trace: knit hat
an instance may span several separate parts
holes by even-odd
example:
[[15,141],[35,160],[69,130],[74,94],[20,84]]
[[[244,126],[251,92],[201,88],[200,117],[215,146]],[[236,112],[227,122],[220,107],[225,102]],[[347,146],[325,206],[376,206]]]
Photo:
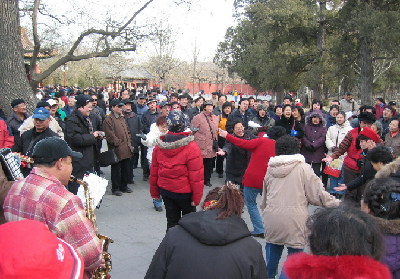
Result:
[[11,103],[11,107],[13,108],[19,105],[20,104],[24,103],[26,102],[22,99],[14,99]]
[[378,134],[372,129],[367,127],[364,127],[359,134],[359,136],[363,136],[368,138],[372,140],[376,143],[378,143],[380,142],[380,138]]
[[28,278],[32,279],[47,278],[67,279],[72,278],[76,279],[83,278],[84,267],[84,263],[81,257],[71,245],[60,239],[48,229],[45,224],[37,221],[24,219],[20,221],[9,222],[0,226],[0,278],[6,278],[10,279],[17,278]]
[[372,124],[376,121],[376,120],[375,116],[372,113],[368,112],[363,112],[358,115],[359,122],[360,121],[366,122]]
[[257,107],[257,111],[264,110],[266,113],[268,110],[267,106],[263,104],[259,104]]
[[90,102],[91,101],[91,97],[87,95],[79,94],[81,95],[77,95],[75,99],[76,99],[75,107],[78,108],[80,108],[86,106],[86,104]]
[[187,115],[182,112],[183,111],[177,110],[173,110],[169,112],[167,116],[167,120],[168,130],[174,133],[177,133],[182,132],[188,127],[188,123],[189,121]]

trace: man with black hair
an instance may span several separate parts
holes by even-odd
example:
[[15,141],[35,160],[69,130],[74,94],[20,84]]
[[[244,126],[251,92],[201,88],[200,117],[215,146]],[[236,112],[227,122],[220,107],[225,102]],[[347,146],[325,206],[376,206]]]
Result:
[[285,105],[287,104],[292,105],[293,103],[293,99],[290,95],[286,95],[283,100],[283,103],[281,104]]
[[222,114],[223,113],[222,106],[227,100],[226,95],[225,95],[222,94],[218,96],[218,100],[217,104],[214,109],[213,114],[214,112],[214,115],[218,116]]
[[395,116],[390,120],[389,127],[389,132],[386,134],[385,141],[384,145],[392,149],[394,159],[400,156],[400,118],[399,116]]
[[239,108],[234,110],[228,117],[227,123],[226,126],[228,133],[232,133],[233,131],[233,124],[238,121],[242,122],[246,131],[248,128],[248,122],[253,118],[252,114],[248,111],[249,107],[249,100],[245,98],[242,98],[239,102]]
[[[65,136],[66,140],[73,150],[83,154],[83,158],[79,160],[73,160],[73,175],[78,178],[82,179],[85,173],[94,171],[94,164],[96,156],[99,152],[97,144],[97,140],[102,138],[102,133],[99,128],[99,122],[97,116],[91,114],[92,108],[92,104],[90,96],[86,95],[78,95],[76,98],[76,108],[67,119],[66,123]],[[76,194],[79,186],[77,183],[70,182],[69,189],[72,193]]]
[[194,102],[192,108],[188,109],[187,114],[189,118],[190,121],[192,121],[193,117],[201,113],[202,106],[205,101],[206,100],[202,97],[200,96],[195,99],[194,98]]
[[382,113],[382,117],[378,120],[382,125],[382,137],[384,140],[386,136],[389,132],[389,124],[391,121],[391,119],[394,115],[395,109],[389,106],[385,106]]
[[359,111],[359,106],[357,102],[353,99],[353,95],[351,92],[347,92],[344,97],[345,98],[340,101],[340,110],[346,112],[352,112],[353,115],[357,115],[358,109]]
[[21,126],[25,119],[29,117],[26,106],[25,101],[22,99],[14,99],[11,103],[12,111],[11,115],[7,118],[7,124],[10,129],[11,132],[11,136],[14,136],[14,143],[18,142],[18,139],[20,135],[18,128]]

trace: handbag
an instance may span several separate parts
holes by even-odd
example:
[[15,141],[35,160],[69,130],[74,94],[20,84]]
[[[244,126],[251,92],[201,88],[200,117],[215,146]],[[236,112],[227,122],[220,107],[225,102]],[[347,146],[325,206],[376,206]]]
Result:
[[210,129],[211,134],[213,139],[212,148],[214,152],[218,152],[219,150],[218,141],[214,138],[214,134],[211,127],[210,123],[206,115],[204,115],[206,119]]
[[100,167],[107,167],[107,166],[115,164],[119,162],[119,160],[116,154],[114,149],[112,149],[107,151],[99,153],[99,163]]

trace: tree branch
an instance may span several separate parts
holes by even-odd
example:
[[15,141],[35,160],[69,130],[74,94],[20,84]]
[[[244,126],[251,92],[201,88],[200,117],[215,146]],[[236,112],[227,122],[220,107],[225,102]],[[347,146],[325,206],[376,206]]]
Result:
[[39,38],[38,33],[37,19],[38,11],[40,3],[40,0],[35,0],[34,2],[32,18],[33,37],[34,41],[34,48],[31,61],[30,64],[30,70],[31,74],[34,72],[38,55],[41,47]]

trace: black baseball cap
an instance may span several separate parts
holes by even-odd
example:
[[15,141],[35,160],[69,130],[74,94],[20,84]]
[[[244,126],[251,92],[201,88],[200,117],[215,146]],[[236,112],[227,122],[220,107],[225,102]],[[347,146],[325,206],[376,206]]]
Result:
[[119,106],[123,106],[124,104],[121,100],[117,99],[113,99],[110,103],[111,108],[112,107]]
[[395,101],[391,101],[387,104],[391,106],[396,106],[396,102]]
[[61,158],[66,158],[64,157],[70,156],[76,159],[80,159],[83,157],[82,153],[73,151],[69,146],[66,141],[58,137],[49,137],[39,141],[35,146],[33,150],[32,156],[34,160],[34,162],[39,164],[42,163],[50,163],[55,161]]
[[124,104],[132,103],[133,105],[134,101],[128,98],[129,99],[123,99],[122,102]]
[[139,94],[138,97],[138,99],[147,99],[145,95],[143,94]]
[[86,104],[92,101],[91,97],[87,95],[80,94],[75,97],[76,101],[75,106],[76,108],[80,108],[86,106]]

